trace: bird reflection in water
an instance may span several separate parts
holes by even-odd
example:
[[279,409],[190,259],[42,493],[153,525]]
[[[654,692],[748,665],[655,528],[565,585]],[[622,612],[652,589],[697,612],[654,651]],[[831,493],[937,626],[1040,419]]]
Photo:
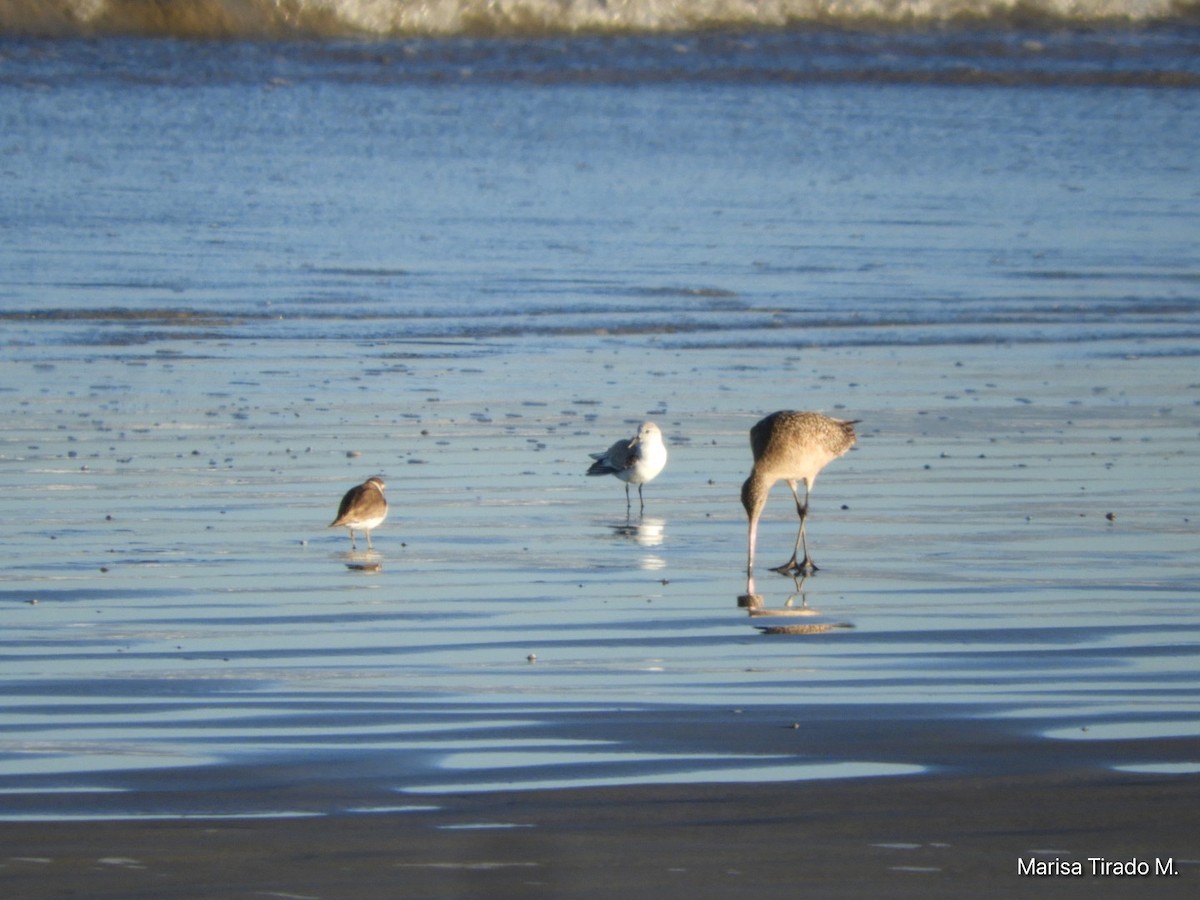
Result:
[[646,547],[654,547],[659,546],[664,542],[665,524],[665,519],[654,517],[646,517],[635,520],[628,518],[623,522],[611,526],[614,534],[631,539],[641,546]]
[[804,586],[808,576],[793,575],[794,589],[779,607],[768,607],[766,598],[756,590],[753,574],[748,574],[745,593],[737,597],[737,607],[746,609],[750,618],[756,620],[752,624],[765,634],[816,634],[854,627],[852,623],[834,621],[809,606]]
[[[659,547],[664,543],[666,519],[655,517],[639,517],[636,521],[629,518],[622,522],[610,526],[615,536],[627,539],[646,549]],[[639,568],[648,571],[658,571],[666,567],[666,560],[652,552],[643,555],[638,564]]]

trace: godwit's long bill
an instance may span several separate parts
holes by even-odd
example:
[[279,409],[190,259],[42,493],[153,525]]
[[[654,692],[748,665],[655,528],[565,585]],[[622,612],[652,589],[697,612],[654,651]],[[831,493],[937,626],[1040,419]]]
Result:
[[373,549],[369,532],[378,526],[386,519],[388,512],[388,504],[384,496],[385,483],[380,477],[372,477],[363,483],[349,490],[342,499],[335,519],[328,527],[346,526],[349,530],[352,544],[352,549],[356,549],[354,533],[356,528],[366,533],[368,549]]
[[[749,519],[747,572],[752,575],[759,519],[771,488],[779,479],[786,481],[794,496],[800,524],[791,560],[773,570],[788,574],[809,574],[818,569],[807,552],[806,533],[809,495],[818,474],[826,464],[846,453],[856,442],[854,427],[858,420],[848,421],[831,418],[820,413],[784,410],[767,416],[750,429],[750,440],[754,461],[751,473],[742,488],[742,502]],[[802,481],[806,490],[802,500],[796,487]]]
[[652,422],[645,422],[640,427],[637,434],[631,439],[617,441],[604,452],[588,454],[595,461],[585,473],[590,476],[613,475],[624,482],[627,502],[627,514],[630,508],[629,484],[637,485],[641,510],[644,512],[643,485],[658,476],[665,467],[668,455],[661,430]]

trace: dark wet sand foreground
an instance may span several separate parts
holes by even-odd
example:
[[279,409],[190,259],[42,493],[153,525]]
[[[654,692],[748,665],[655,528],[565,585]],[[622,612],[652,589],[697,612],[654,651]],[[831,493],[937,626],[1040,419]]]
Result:
[[[329,898],[468,897],[831,897],[1114,896],[1194,897],[1200,884],[1200,777],[1080,772],[1068,774],[992,777],[928,776],[777,784],[646,786],[422,797],[429,810],[309,818],[100,822],[0,823],[4,851],[0,879],[8,898],[161,898],[254,897]],[[1082,875],[1021,875],[1018,866],[1031,860],[1081,864]],[[1091,856],[1122,866],[1134,859],[1149,866],[1146,875],[1092,874]]]

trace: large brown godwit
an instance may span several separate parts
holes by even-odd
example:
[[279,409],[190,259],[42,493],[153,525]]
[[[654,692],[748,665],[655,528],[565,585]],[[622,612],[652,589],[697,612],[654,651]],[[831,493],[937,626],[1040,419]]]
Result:
[[637,485],[641,510],[645,511],[641,487],[661,473],[667,461],[667,451],[660,428],[652,422],[645,422],[640,427],[637,434],[631,439],[617,441],[604,452],[590,454],[594,462],[585,474],[592,476],[612,474],[625,483],[627,514],[630,507],[629,484]]
[[328,527],[346,526],[349,530],[352,543],[352,549],[356,549],[354,534],[356,528],[365,531],[368,549],[373,549],[369,532],[378,526],[386,519],[388,512],[388,504],[384,496],[385,483],[380,477],[372,477],[363,483],[349,490],[342,499],[335,519]]
[[[792,491],[800,521],[795,547],[791,559],[774,570],[789,574],[809,574],[817,569],[809,555],[806,543],[806,525],[809,495],[817,475],[826,464],[844,454],[854,445],[856,438],[853,426],[859,420],[847,421],[831,418],[819,413],[784,410],[768,415],[750,429],[750,440],[754,461],[750,475],[742,487],[742,503],[749,518],[747,571],[752,574],[759,519],[771,488],[778,480],[785,480]],[[802,500],[797,489],[797,482],[804,482],[805,492]],[[797,559],[802,549],[803,560]]]

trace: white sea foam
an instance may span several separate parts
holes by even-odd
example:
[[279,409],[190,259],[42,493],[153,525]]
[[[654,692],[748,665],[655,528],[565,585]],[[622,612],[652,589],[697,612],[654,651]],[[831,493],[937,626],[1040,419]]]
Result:
[[44,4],[16,4],[0,7],[0,32],[83,33],[142,33],[185,36],[201,34],[220,37],[310,35],[339,36],[434,36],[498,34],[659,33],[718,28],[777,28],[808,24],[886,24],[905,25],[967,21],[1026,22],[1039,19],[1079,22],[1119,21],[1140,22],[1196,16],[1197,4],[1165,0],[695,0],[684,5],[670,0],[401,0],[191,0],[170,5],[135,3],[124,0],[60,0]]

